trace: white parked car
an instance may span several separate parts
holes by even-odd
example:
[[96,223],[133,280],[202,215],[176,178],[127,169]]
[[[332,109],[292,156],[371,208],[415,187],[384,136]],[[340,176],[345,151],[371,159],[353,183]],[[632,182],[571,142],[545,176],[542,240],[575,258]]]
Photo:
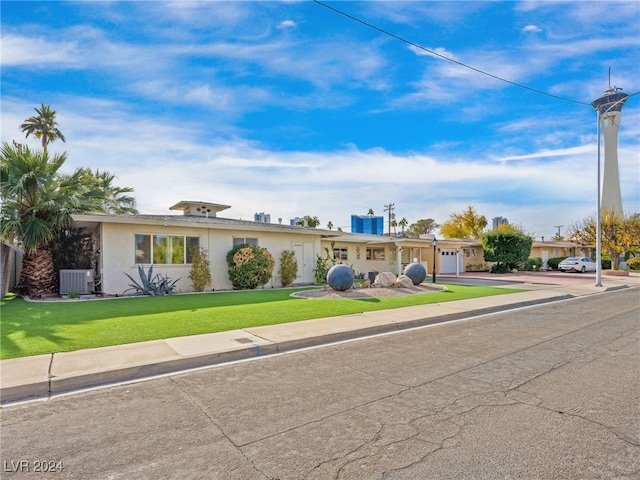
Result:
[[596,272],[596,262],[588,257],[569,257],[559,262],[558,269],[562,272],[572,271],[584,273],[585,272]]

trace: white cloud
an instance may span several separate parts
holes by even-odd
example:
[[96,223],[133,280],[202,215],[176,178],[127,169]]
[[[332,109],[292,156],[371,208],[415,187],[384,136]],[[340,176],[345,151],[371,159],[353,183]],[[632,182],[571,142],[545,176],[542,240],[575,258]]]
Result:
[[59,66],[65,65],[69,67],[80,64],[79,51],[77,43],[72,41],[52,42],[42,38],[24,36],[15,34],[8,33],[2,35],[2,53],[0,60],[3,66],[32,65],[44,67],[48,64],[55,64]]
[[[82,106],[67,104],[60,107],[60,122],[65,125],[66,144],[55,143],[52,150],[69,152],[68,169],[80,166],[107,170],[117,176],[119,185],[133,187],[141,212],[170,215],[169,207],[180,200],[195,199],[233,205],[223,216],[251,219],[256,211],[270,213],[274,222],[280,216],[286,224],[290,218],[307,214],[318,215],[324,226],[328,220],[348,230],[351,214],[364,214],[370,208],[382,211],[382,203],[395,202],[397,215],[413,222],[421,218],[433,218],[439,223],[470,204],[488,218],[504,216],[539,235],[553,235],[553,225],[568,224],[593,213],[594,205],[595,144],[590,144],[496,159],[459,155],[452,161],[450,153],[400,155],[377,149],[363,151],[353,147],[339,151],[278,152],[261,149],[242,139],[202,143],[197,125],[178,125],[135,116],[115,103],[83,101]],[[4,139],[16,134],[15,127],[32,107],[10,99],[3,104],[2,133]],[[638,152],[632,148],[620,148],[621,173],[638,163]],[[638,188],[638,179],[628,175],[621,179],[625,198],[638,202],[629,189]]]
[[428,56],[438,58],[447,57],[445,58],[456,60],[456,56],[451,52],[446,49],[441,47],[431,48],[426,47],[424,48],[419,48],[413,45],[409,45],[409,49],[417,55],[420,56]]
[[522,30],[524,31],[522,32],[529,32],[538,33],[542,31],[538,26],[529,24],[531,25],[529,25],[525,26]]
[[287,29],[294,28],[297,26],[296,22],[295,22],[291,20],[284,20],[286,21],[282,21],[278,26],[279,29]]
[[553,150],[545,150],[524,155],[514,156],[509,156],[498,159],[503,162],[522,160],[526,160],[547,159],[557,157],[575,156],[593,152],[593,145],[582,145],[582,146]]

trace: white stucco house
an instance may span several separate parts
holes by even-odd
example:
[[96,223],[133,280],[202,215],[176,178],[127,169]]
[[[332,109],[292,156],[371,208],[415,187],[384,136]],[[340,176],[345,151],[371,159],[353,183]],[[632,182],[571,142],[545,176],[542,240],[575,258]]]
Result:
[[236,245],[246,243],[255,244],[268,249],[276,261],[273,279],[264,288],[280,286],[278,275],[280,253],[286,249],[295,251],[298,265],[296,284],[313,284],[316,254],[321,253],[321,239],[340,233],[324,230],[217,217],[219,213],[230,206],[205,202],[183,201],[169,208],[172,210],[182,210],[182,215],[132,215],[80,214],[72,216],[75,228],[83,228],[94,236],[98,257],[95,288],[107,294],[119,295],[129,288],[130,281],[124,273],[138,279],[138,266],[142,264],[146,269],[153,263],[154,272],[168,275],[172,279],[180,279],[177,285],[180,292],[193,291],[188,275],[191,268],[188,248],[198,244],[207,250],[211,264],[212,284],[208,289],[224,290],[233,288],[228,276],[227,253]]
[[433,247],[433,237],[414,239],[342,232],[338,231],[224,218],[217,215],[231,206],[214,203],[194,201],[182,201],[169,208],[182,213],[166,215],[131,215],[79,214],[73,215],[74,227],[90,232],[95,240],[98,262],[95,274],[95,289],[106,294],[121,295],[131,286],[126,274],[138,279],[138,265],[148,268],[152,264],[154,271],[179,280],[177,284],[180,293],[194,290],[188,277],[191,267],[188,248],[197,244],[207,250],[211,265],[212,283],[207,290],[228,290],[233,288],[228,276],[227,253],[237,244],[248,243],[267,248],[276,261],[273,277],[263,288],[276,288],[281,286],[279,275],[279,258],[283,250],[294,250],[299,271],[294,285],[313,285],[317,257],[329,256],[332,262],[349,264],[357,274],[373,271],[390,271],[398,275],[407,264],[415,261],[424,264],[430,274],[435,257],[437,273],[454,273],[464,271],[466,260],[481,254],[471,242],[444,240],[438,242],[437,249]]

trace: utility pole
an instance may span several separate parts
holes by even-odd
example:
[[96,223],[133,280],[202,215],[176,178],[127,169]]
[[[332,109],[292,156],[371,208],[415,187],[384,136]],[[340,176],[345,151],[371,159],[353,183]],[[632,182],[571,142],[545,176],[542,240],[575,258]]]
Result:
[[391,224],[392,212],[395,207],[395,203],[391,203],[387,205],[384,205],[385,209],[384,210],[386,213],[388,210],[388,225],[389,231],[388,236],[391,237]]
[[561,235],[561,230],[559,230],[565,226],[563,225],[556,225],[558,226],[553,226],[558,229],[557,237],[559,238]]

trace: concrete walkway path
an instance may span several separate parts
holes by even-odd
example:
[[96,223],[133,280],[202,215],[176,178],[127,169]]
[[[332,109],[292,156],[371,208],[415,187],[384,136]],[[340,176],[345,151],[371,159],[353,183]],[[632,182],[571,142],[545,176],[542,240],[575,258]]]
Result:
[[602,286],[596,288],[594,275],[542,273],[534,274],[524,272],[519,274],[497,275],[468,273],[458,276],[438,275],[439,283],[451,283],[504,286],[528,289],[524,292],[481,298],[310,320],[284,324],[130,344],[4,360],[0,362],[0,403],[5,404],[35,398],[44,398],[71,391],[120,382],[128,381],[243,359],[273,354],[311,346],[316,346],[350,339],[466,318],[478,315],[588,295],[600,294],[614,289],[640,287],[640,274],[632,274],[627,277],[603,276]]

